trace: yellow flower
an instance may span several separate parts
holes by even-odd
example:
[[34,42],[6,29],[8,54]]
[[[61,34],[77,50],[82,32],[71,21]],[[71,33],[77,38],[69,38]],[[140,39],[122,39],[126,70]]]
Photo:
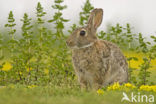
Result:
[[12,69],[12,65],[8,62],[6,62],[3,66],[2,70],[4,71],[8,71]]
[[150,91],[150,89],[148,85],[141,85],[139,89],[139,90],[146,91]]
[[143,85],[141,86],[140,86],[139,90],[146,91],[152,91],[156,92],[156,85],[151,86],[147,85]]
[[31,71],[32,69],[33,68],[28,68],[26,67],[27,72]]
[[155,85],[151,86],[151,87],[154,93],[155,91],[156,93],[156,85]]
[[103,95],[104,93],[105,92],[101,89],[98,89],[97,92],[99,95]]
[[48,75],[49,74],[49,70],[48,69],[44,69],[44,73]]
[[110,90],[120,90],[121,88],[120,84],[118,83],[120,82],[115,82],[115,83],[107,88],[108,92]]
[[31,85],[27,87],[31,89],[37,87],[36,85]]
[[137,87],[135,86],[130,83],[126,83],[126,84],[123,85],[128,88],[132,88],[132,89]]
[[120,85],[117,81],[115,84],[114,82],[113,89],[114,90],[121,88],[120,87]]
[[[131,60],[130,64],[132,68],[137,68],[138,69],[140,64],[144,63],[143,62],[142,57],[146,55],[142,53],[132,52],[128,51],[124,51],[124,55],[127,57],[134,57],[138,58],[138,61],[132,60]],[[156,59],[155,59],[151,61],[151,66],[154,66],[149,69],[156,69],[155,65],[156,61]]]

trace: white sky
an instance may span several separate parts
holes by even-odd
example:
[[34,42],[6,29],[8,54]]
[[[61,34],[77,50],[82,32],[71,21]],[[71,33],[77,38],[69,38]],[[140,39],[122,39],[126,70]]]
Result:
[[[96,8],[102,8],[104,9],[104,13],[103,22],[99,30],[106,29],[106,25],[109,23],[116,24],[116,23],[120,23],[124,25],[127,23],[129,23],[134,27],[136,32],[141,32],[146,35],[156,34],[156,0],[91,0],[91,2],[94,6]],[[7,21],[8,14],[10,10],[12,10],[16,19],[16,21],[19,27],[19,24],[20,20],[23,16],[24,12],[27,12],[31,17],[35,17],[35,8],[37,4],[37,2],[41,2],[42,5],[47,13],[47,17],[49,20],[52,16],[54,12],[51,7],[52,3],[53,4],[54,0],[0,0],[0,27],[4,27],[4,25]],[[63,11],[64,15],[64,17],[71,20],[70,22],[65,25],[67,29],[68,27],[69,29],[70,24],[73,24],[74,22],[78,22],[79,18],[79,12],[81,11],[81,7],[82,7],[85,0],[63,0],[65,1],[64,4],[65,4],[69,7],[67,9]]]

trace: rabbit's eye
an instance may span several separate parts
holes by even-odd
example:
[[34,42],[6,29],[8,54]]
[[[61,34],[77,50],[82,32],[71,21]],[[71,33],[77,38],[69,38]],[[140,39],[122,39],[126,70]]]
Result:
[[81,36],[85,36],[86,33],[83,29],[80,33]]

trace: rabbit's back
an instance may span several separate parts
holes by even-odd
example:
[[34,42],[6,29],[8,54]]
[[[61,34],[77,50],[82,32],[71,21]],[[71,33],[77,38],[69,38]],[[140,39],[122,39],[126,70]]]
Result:
[[118,46],[108,41],[104,41],[106,40],[100,42],[103,42],[103,44],[107,44],[107,45],[110,49],[110,57],[108,58],[110,58],[109,62],[110,60],[110,65],[111,67],[109,71],[108,69],[106,76],[105,74],[105,79],[108,79],[106,80],[105,80],[105,84],[110,84],[115,82],[124,83],[128,81],[128,64],[126,58],[123,54]]
[[93,87],[101,87],[101,86],[110,84],[117,81],[121,83],[127,81],[127,76],[128,78],[127,72],[128,68],[127,63],[125,58],[118,47],[110,42],[101,40],[97,40],[92,46],[85,48],[74,50],[73,49],[72,56],[73,62],[75,71],[77,75],[80,82],[81,83],[87,83]]

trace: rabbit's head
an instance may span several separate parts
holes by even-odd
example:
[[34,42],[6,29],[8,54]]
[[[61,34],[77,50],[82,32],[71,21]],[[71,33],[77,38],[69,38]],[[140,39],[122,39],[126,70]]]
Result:
[[67,42],[67,45],[71,48],[78,48],[76,49],[87,47],[91,45],[97,40],[96,33],[97,28],[99,27],[102,21],[103,17],[103,10],[101,9],[94,9],[90,14],[87,25],[83,27],[79,28],[78,28],[75,30],[73,32],[69,37],[66,42]]

